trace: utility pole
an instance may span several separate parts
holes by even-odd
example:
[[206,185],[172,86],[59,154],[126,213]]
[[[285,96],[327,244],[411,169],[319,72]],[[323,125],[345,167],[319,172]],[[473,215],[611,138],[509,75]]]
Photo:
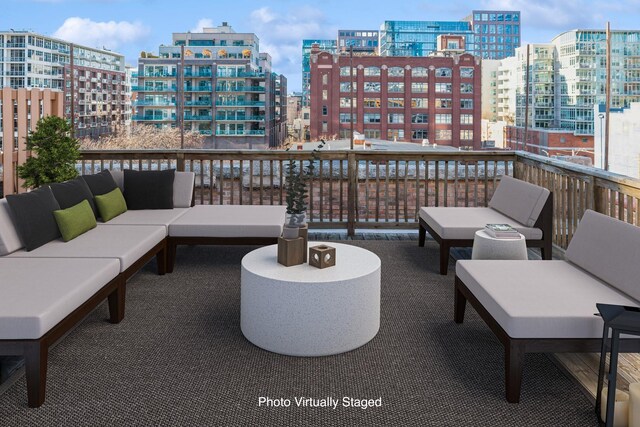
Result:
[[350,145],[350,149],[353,150],[354,148],[354,93],[353,70],[353,46],[350,46],[350,106],[350,132],[351,136]]
[[530,81],[529,83],[530,73],[529,69],[530,67],[530,44],[527,44],[526,53],[526,57],[525,84],[525,117],[524,132],[523,151],[526,151],[526,146],[528,135],[529,109],[529,97]]
[[177,85],[178,95],[176,100],[178,104],[176,110],[177,115],[176,119],[180,129],[180,146],[181,150],[184,149],[184,89],[185,73],[184,68],[185,58],[185,46],[181,44],[181,63],[177,78]]
[[606,81],[605,120],[605,126],[606,130],[604,144],[604,165],[603,169],[608,172],[609,168],[609,135],[610,113],[611,91],[611,40],[610,23],[608,20],[606,27]]

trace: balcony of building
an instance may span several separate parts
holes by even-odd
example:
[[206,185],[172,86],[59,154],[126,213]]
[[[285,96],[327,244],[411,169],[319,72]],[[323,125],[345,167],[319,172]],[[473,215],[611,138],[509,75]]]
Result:
[[[371,148],[312,152],[309,147],[299,151],[149,150],[84,150],[78,167],[85,175],[105,169],[169,169],[196,172],[195,204],[285,205],[286,190],[275,182],[284,182],[288,161],[303,162],[315,159],[316,169],[308,183],[310,240],[353,244],[375,253],[382,260],[380,332],[372,341],[353,351],[331,357],[299,358],[266,352],[246,341],[240,326],[240,283],[242,259],[256,246],[180,246],[175,273],[157,276],[154,260],[128,282],[126,317],[118,326],[106,323],[107,305],[101,305],[50,352],[47,401],[39,410],[27,409],[25,382],[19,373],[0,388],[0,425],[56,425],[90,415],[90,424],[150,424],[199,423],[221,425],[240,419],[248,425],[289,425],[305,423],[388,425],[501,425],[598,426],[590,398],[582,393],[593,394],[598,358],[589,353],[527,355],[521,404],[508,404],[504,399],[504,349],[475,311],[469,309],[463,326],[453,322],[454,259],[469,258],[470,250],[455,250],[446,276],[438,275],[438,244],[429,238],[424,248],[417,247],[417,214],[420,206],[485,207],[505,174],[551,189],[554,202],[552,233],[556,256],[561,258],[587,208],[639,226],[640,182],[629,178],[528,153],[508,151],[457,151],[381,149]],[[337,409],[298,407],[293,399],[302,393],[314,398],[332,396],[341,400]],[[625,356],[620,388],[640,379],[633,356]],[[350,399],[382,399],[382,406],[364,409],[342,406],[343,395]],[[272,398],[291,399],[289,408],[269,408],[258,404],[266,389]]]

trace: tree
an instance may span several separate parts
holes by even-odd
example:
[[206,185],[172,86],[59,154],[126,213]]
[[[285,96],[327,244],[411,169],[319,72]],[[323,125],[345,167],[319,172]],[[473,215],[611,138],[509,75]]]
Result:
[[49,116],[38,120],[35,132],[30,132],[27,141],[26,148],[33,153],[23,165],[17,166],[18,177],[24,180],[23,188],[35,188],[45,184],[64,181],[76,177],[78,173],[75,166],[80,156],[79,151],[79,144],[77,140],[71,137],[71,126],[66,120],[55,116]]

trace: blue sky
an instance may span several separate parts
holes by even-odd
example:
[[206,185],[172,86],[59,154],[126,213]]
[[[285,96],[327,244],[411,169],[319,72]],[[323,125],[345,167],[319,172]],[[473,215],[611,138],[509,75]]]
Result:
[[547,42],[561,32],[576,28],[604,28],[606,21],[611,21],[612,29],[640,29],[640,0],[619,0],[606,2],[587,0],[502,0],[450,1],[446,2],[403,0],[325,0],[321,2],[300,0],[1,0],[0,29],[27,29],[95,47],[105,47],[125,54],[128,63],[135,65],[140,51],[157,52],[158,45],[171,43],[171,33],[218,25],[225,20],[238,32],[255,32],[260,39],[260,50],[271,54],[275,71],[286,75],[289,81],[289,91],[299,90],[301,77],[300,64],[301,57],[300,42],[303,38],[335,38],[337,29],[378,29],[383,20],[459,20],[475,9],[489,9],[520,10],[522,14],[522,43]]

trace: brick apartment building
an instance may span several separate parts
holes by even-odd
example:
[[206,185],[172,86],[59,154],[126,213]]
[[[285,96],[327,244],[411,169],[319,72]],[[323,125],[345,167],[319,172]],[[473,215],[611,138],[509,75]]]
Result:
[[311,61],[311,103],[310,128],[312,140],[335,135],[341,138],[350,138],[351,121],[351,63],[353,68],[354,130],[363,134],[368,138],[415,142],[420,143],[427,138],[431,144],[481,149],[481,80],[480,59],[464,52],[464,39],[459,36],[441,36],[438,41],[440,50],[429,57],[393,57],[336,55],[322,51],[316,46],[312,47]]

